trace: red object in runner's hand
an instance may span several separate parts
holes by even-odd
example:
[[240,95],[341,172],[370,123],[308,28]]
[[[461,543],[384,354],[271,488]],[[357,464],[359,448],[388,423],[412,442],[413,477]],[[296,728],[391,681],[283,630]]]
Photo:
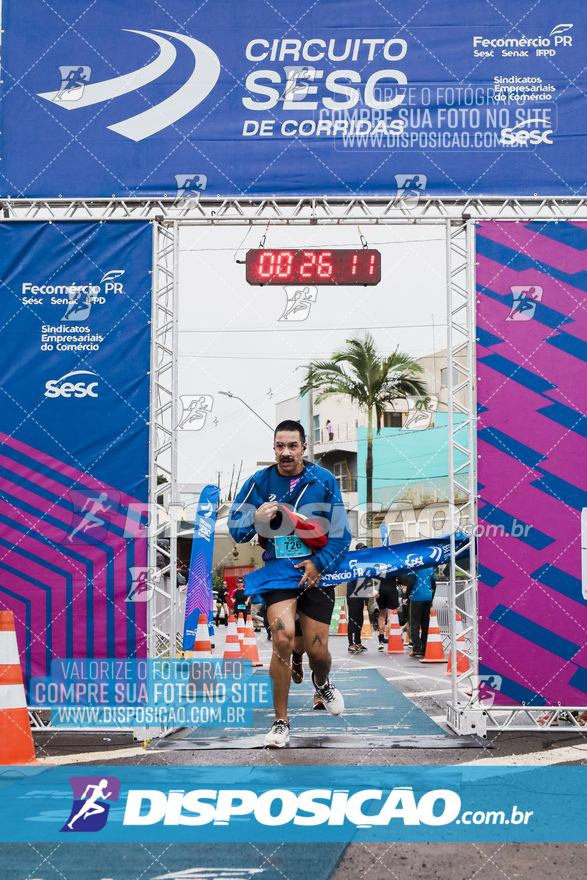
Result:
[[[302,515],[296,513],[281,505],[279,505],[277,517],[281,514],[281,519],[277,525],[276,531],[282,527],[284,518],[290,522],[292,526],[292,531],[312,552],[316,552],[323,548],[327,543],[327,537],[322,522],[310,519]],[[264,550],[267,545],[267,537],[259,536],[258,541],[260,545]]]

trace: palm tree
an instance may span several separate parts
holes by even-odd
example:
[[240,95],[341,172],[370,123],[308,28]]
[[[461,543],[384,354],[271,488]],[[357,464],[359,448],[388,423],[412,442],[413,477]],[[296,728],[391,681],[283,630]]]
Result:
[[345,346],[333,353],[329,361],[313,361],[307,367],[300,393],[318,392],[315,399],[317,403],[331,396],[345,396],[367,414],[367,447],[366,470],[367,508],[367,545],[373,547],[373,415],[375,411],[376,433],[380,433],[382,417],[387,405],[394,407],[396,400],[414,396],[426,400],[428,392],[425,383],[415,375],[424,372],[423,367],[408,355],[398,350],[385,358],[379,351],[371,334],[367,333],[363,339],[356,338],[346,340]]

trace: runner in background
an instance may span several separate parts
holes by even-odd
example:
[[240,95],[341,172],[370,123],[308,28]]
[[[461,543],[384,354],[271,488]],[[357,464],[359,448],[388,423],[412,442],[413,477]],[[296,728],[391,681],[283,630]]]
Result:
[[250,610],[251,604],[251,597],[245,597],[244,580],[243,576],[238,576],[236,582],[236,588],[233,597],[235,618],[242,612],[245,625],[247,619],[247,615]]
[[384,651],[386,647],[385,636],[385,631],[387,610],[397,610],[399,606],[399,598],[397,586],[397,577],[386,578],[379,581],[378,593],[376,595],[379,610],[378,631],[378,651]]
[[224,615],[224,625],[228,626],[229,613],[228,604],[228,590],[226,581],[223,581],[221,586],[217,589],[216,608],[216,619],[215,623],[217,628],[219,625],[220,612],[223,611]]

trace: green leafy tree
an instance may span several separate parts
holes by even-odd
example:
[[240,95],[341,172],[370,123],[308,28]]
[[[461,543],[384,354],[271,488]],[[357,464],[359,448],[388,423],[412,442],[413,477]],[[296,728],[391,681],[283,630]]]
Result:
[[302,395],[314,390],[316,404],[331,396],[346,397],[367,414],[366,498],[367,502],[367,545],[373,547],[373,432],[374,416],[377,433],[380,433],[383,414],[389,406],[394,407],[397,400],[416,397],[425,403],[428,395],[426,384],[417,376],[424,372],[423,367],[407,354],[396,349],[391,355],[384,356],[379,352],[371,334],[367,333],[364,338],[347,339],[344,347],[333,353],[328,361],[313,361],[308,365],[301,389]]

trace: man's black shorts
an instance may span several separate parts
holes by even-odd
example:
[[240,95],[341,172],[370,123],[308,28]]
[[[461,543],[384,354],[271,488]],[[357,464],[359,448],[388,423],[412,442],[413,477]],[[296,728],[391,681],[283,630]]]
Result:
[[380,609],[397,609],[399,606],[399,602],[398,591],[394,580],[393,583],[382,581],[379,586],[379,596],[377,600],[377,603]]
[[267,607],[278,602],[297,599],[297,612],[305,615],[309,618],[321,623],[330,624],[335,602],[335,592],[334,587],[312,587],[304,590],[288,589],[273,590],[262,595]]

